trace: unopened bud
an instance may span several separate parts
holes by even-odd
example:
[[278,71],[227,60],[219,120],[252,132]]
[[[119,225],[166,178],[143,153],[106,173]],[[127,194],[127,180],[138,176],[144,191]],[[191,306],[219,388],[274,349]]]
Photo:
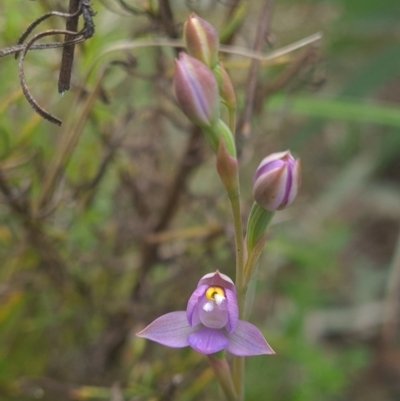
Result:
[[236,101],[236,97],[232,82],[229,76],[222,63],[221,61],[220,63],[221,79],[220,89],[219,87],[220,93],[220,95],[224,103],[225,103],[229,110],[236,110],[237,103]]
[[189,54],[202,62],[212,69],[215,67],[218,61],[218,53],[219,41],[218,34],[214,27],[206,21],[200,18],[194,13],[192,13],[185,22],[183,31],[186,48]]
[[263,159],[256,171],[254,178],[253,196],[255,200],[260,206],[269,211],[281,210],[289,206],[295,198],[298,192],[301,180],[300,161],[293,158],[290,151],[286,151],[272,154]]
[[216,161],[216,165],[218,173],[230,197],[235,196],[239,196],[238,169],[238,162],[236,157],[231,156],[227,150],[224,138],[222,136],[219,140],[219,143]]
[[175,60],[175,64],[174,87],[177,100],[182,110],[193,123],[201,127],[210,127],[216,122],[219,116],[219,100],[218,85],[215,77],[211,70],[203,63],[183,52],[179,53],[179,59]]

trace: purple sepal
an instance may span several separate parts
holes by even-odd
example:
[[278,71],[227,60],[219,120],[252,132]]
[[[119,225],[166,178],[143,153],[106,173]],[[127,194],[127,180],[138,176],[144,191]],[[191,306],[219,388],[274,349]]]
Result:
[[226,289],[229,289],[236,294],[236,288],[232,280],[226,275],[222,273],[221,273],[217,270],[216,272],[207,274],[201,278],[198,284],[198,288],[200,285],[215,286],[219,286]]
[[172,312],[161,316],[154,321],[143,330],[135,335],[143,337],[169,347],[178,348],[189,346],[188,340],[188,336],[195,331],[198,327],[191,327],[188,323],[185,311],[178,311],[176,312]]
[[204,327],[199,330],[195,332],[190,334],[188,338],[188,342],[191,347],[198,352],[204,354],[211,354],[220,351],[228,346],[228,340],[221,330],[217,329],[213,329]]
[[229,342],[227,347],[227,351],[235,355],[240,356],[246,356],[266,354],[273,354],[275,353],[269,345],[262,334],[258,328],[250,323],[245,321],[239,320],[235,331],[228,336]]

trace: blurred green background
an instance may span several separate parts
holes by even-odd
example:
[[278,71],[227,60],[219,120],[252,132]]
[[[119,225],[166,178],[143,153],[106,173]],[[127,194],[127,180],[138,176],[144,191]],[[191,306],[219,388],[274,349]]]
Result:
[[[147,46],[129,50],[116,50],[117,43],[180,37],[183,21],[192,10],[211,22],[228,44],[252,49],[263,1],[163,0],[93,0],[95,36],[76,47],[71,90],[61,97],[56,90],[62,50],[28,51],[24,64],[27,86],[41,106],[64,121],[61,129],[37,116],[23,96],[18,79],[18,62],[11,56],[0,58],[0,397],[6,400],[206,400],[222,398],[205,358],[189,349],[172,350],[133,336],[161,313],[183,309],[200,276],[217,269],[234,277],[233,230],[228,202],[214,167],[214,157],[198,131],[192,127],[176,106],[171,85],[175,50],[169,47]],[[303,187],[293,206],[276,214],[251,292],[253,299],[250,320],[260,328],[278,355],[254,357],[247,360],[246,400],[305,401],[394,401],[400,399],[399,307],[400,303],[400,0],[281,0],[274,3],[272,22],[262,50],[267,53],[322,31],[322,40],[260,65],[255,106],[249,135],[239,134],[243,214],[246,219],[252,203],[252,174],[264,155],[289,148],[302,159]],[[52,0],[13,0],[0,3],[0,48],[11,47],[34,20],[50,10],[66,11],[67,2]],[[250,60],[234,54],[221,54],[234,82],[241,112],[244,106]],[[36,28],[35,32],[66,27],[63,18],[51,17]],[[48,41],[63,39],[57,34]]]

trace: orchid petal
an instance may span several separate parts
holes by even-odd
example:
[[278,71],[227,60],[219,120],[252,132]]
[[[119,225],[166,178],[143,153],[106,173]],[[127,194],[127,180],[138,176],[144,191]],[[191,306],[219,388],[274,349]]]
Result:
[[155,320],[143,330],[135,335],[143,337],[169,347],[178,348],[184,347],[189,345],[188,340],[188,336],[196,330],[196,328],[191,327],[188,323],[185,311],[179,311],[173,312],[161,316]]
[[188,338],[188,342],[191,347],[198,352],[204,354],[211,354],[220,351],[225,348],[226,348],[228,344],[228,340],[221,330],[203,327],[199,330],[195,332],[190,334]]
[[235,330],[238,322],[238,318],[239,314],[237,302],[235,293],[231,291],[228,289],[226,289],[225,292],[227,300],[228,317],[228,321],[227,328],[228,332],[231,333]]
[[229,316],[228,315],[227,304],[226,300],[220,305],[215,304],[211,301],[205,296],[198,302],[198,315],[202,324],[206,327],[214,329],[221,329],[227,325]]
[[253,194],[255,201],[267,210],[273,211],[278,209],[284,202],[287,189],[286,186],[289,175],[287,165],[282,165],[282,166],[273,170],[269,171],[258,178],[253,187]]
[[197,287],[190,297],[187,306],[186,312],[187,316],[187,320],[191,326],[195,326],[195,325],[199,324],[200,320],[198,315],[197,306],[199,299],[203,296],[206,291],[208,287],[207,285],[202,285]]
[[287,206],[291,204],[294,200],[299,190],[301,183],[301,163],[299,158],[295,162],[292,173],[292,182],[287,195]]
[[273,354],[275,353],[269,345],[262,334],[258,328],[250,323],[245,321],[239,320],[235,331],[228,336],[229,343],[227,349],[227,351],[235,355],[240,356],[245,356],[267,354]]
[[[259,166],[257,170],[261,169],[270,164],[278,160],[282,160],[282,159],[286,158],[291,155],[289,150],[285,150],[287,151],[273,153],[263,159]],[[255,178],[257,179],[257,175]]]

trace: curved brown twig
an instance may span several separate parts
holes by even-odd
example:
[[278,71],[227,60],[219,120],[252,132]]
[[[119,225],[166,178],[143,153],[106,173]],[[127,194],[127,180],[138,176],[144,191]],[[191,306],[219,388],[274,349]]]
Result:
[[[63,46],[80,43],[84,40],[79,39],[69,40],[71,41],[57,42],[52,42],[41,44],[34,44],[29,47],[29,50],[36,50],[51,49],[65,47]],[[15,45],[1,49],[0,50],[0,57],[2,57],[13,54],[18,53],[22,51],[26,48],[26,44],[18,44],[20,45]],[[79,34],[79,32],[75,32],[75,34]]]
[[[81,8],[80,6],[76,13],[73,13],[73,14],[54,11],[49,12],[36,19],[35,21],[30,24],[20,37],[17,42],[17,46],[22,44],[33,30],[35,28],[41,23],[47,19],[53,16],[57,16],[68,19],[76,16],[80,14],[81,12]],[[19,55],[19,51],[17,51],[15,55],[15,59],[17,59]]]
[[[18,69],[20,84],[24,95],[27,100],[36,113],[45,119],[54,124],[61,126],[62,121],[49,113],[39,105],[30,92],[27,86],[24,72],[23,68],[23,64],[26,54],[31,47],[35,42],[43,37],[58,34],[67,34],[73,36],[81,36],[73,42],[78,43],[84,41],[85,37],[79,32],[73,32],[65,30],[48,30],[37,34],[30,39],[24,46],[20,54],[19,58]],[[65,46],[65,42],[61,44]]]

